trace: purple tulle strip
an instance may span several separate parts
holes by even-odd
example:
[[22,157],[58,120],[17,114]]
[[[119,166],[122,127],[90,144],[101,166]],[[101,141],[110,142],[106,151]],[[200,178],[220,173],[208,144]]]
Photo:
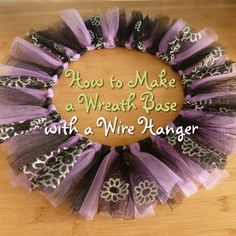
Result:
[[[40,98],[37,97],[37,93],[36,96],[32,92],[32,90],[24,89],[21,90],[13,88],[8,88],[0,87],[0,104],[5,105],[29,105],[44,106],[44,101]],[[39,90],[39,94],[41,93]]]
[[5,105],[0,105],[0,111],[1,109],[0,118],[0,125],[13,123],[14,122],[26,120],[47,116],[50,112],[51,111],[42,107],[37,106],[25,105],[9,105],[3,106]]
[[[223,48],[222,48],[219,46],[215,48],[206,56],[204,62],[203,60],[198,63],[193,65],[182,71],[180,72],[187,75],[194,71],[195,69],[196,68],[197,68],[199,64],[204,65],[204,68],[209,68],[215,66],[221,65],[225,63],[226,61],[226,56],[225,56]],[[217,52],[218,54],[219,55],[215,56]]]
[[[43,50],[39,48],[27,41],[18,37],[16,37],[11,47],[11,54],[14,58],[23,62],[29,62],[38,64],[49,68],[56,69],[61,66],[63,66],[62,62],[44,52]],[[66,63],[64,66],[66,67]]]
[[[219,170],[213,170],[211,173],[206,170],[205,170],[196,163],[192,161],[189,157],[185,155],[181,155],[163,139],[157,136],[153,136],[152,138],[156,144],[158,148],[168,154],[170,159],[175,159],[181,162],[183,166],[180,166],[180,168],[185,167],[183,168],[187,171],[186,174],[190,174],[190,179],[194,180],[195,186],[196,188],[198,185],[202,185],[206,188],[209,189],[224,180],[227,175],[227,172]],[[189,189],[183,188],[183,192],[187,195],[191,195],[195,190],[194,189],[194,185],[189,185]],[[217,174],[218,172],[218,177],[219,178],[215,179],[211,176],[216,176]]]
[[[66,187],[70,185],[71,182],[75,176],[78,170],[81,171],[81,169],[85,168],[92,159],[93,155],[94,157],[95,151],[93,151],[98,149],[97,145],[96,148],[92,147],[86,150],[81,154],[81,158],[79,160],[59,186],[56,190],[52,191],[52,189],[48,188],[44,188],[41,194],[46,198],[53,204],[51,205],[58,206],[59,204],[59,197],[58,195],[63,193],[64,190],[65,192]],[[14,186],[14,187],[23,186],[29,191],[31,191],[29,185],[29,176],[22,174],[16,175],[12,173],[11,176],[11,181]],[[69,138],[63,143],[56,147],[59,148],[67,148],[71,147],[77,143],[80,138],[80,135],[76,135]],[[67,199],[63,199],[64,202]],[[56,197],[57,195],[57,199],[55,199]]]
[[167,51],[168,49],[169,43],[173,41],[180,30],[182,30],[187,23],[182,19],[180,19],[173,24],[173,25],[168,31],[162,39],[159,45],[159,53],[163,53]]
[[46,135],[43,129],[35,131],[34,131],[25,135],[17,136],[12,138],[5,142],[8,148],[9,156],[8,158],[10,163],[14,170],[18,171],[26,164],[34,159],[55,149],[69,138],[69,135],[59,134],[52,134]]
[[[176,173],[182,180],[182,182],[178,184],[180,188],[186,197],[188,197],[195,193],[198,189],[198,185],[200,184],[201,178],[199,181],[198,176],[195,176],[185,159],[178,155],[173,156],[173,152],[172,148],[165,140],[160,138],[157,136],[152,136],[153,141],[162,156],[157,156],[157,157]],[[191,164],[192,162],[193,161],[188,162]],[[195,166],[195,163],[193,163],[193,166]]]
[[197,125],[201,128],[196,132],[195,137],[199,140],[204,140],[204,142],[211,146],[213,146],[226,153],[226,155],[230,155],[236,151],[236,117],[232,116],[226,116],[218,113],[212,112],[195,111],[189,110],[185,110],[180,113],[184,118],[186,123],[191,124]]
[[96,152],[100,149],[101,145],[96,143],[90,146],[87,150],[86,150],[81,153],[81,156],[79,160],[71,170],[64,180],[61,183],[58,187],[58,188],[53,191],[50,189],[44,188],[42,194],[55,206],[59,206],[62,202],[67,201],[68,194],[69,188],[67,188],[71,186],[71,183],[75,182],[79,177],[84,169],[89,165],[93,159],[95,155]]
[[42,73],[38,72],[28,69],[24,69],[19,67],[2,64],[0,64],[0,76],[31,76],[39,78],[45,80],[43,81],[49,82],[50,80],[54,80],[55,84],[57,82],[57,78],[55,77],[51,77],[45,73]]
[[190,101],[191,102],[203,101],[212,99],[213,98],[228,97],[236,95],[236,91],[225,92],[221,91],[223,92],[218,92],[207,94],[200,94],[192,97],[188,95],[186,96],[186,100]]
[[188,173],[191,173],[190,177],[192,178],[197,185],[202,185],[207,188],[216,184],[215,181],[210,182],[211,179],[213,174],[214,176],[216,172],[221,172],[220,170],[218,171],[217,169],[212,171],[211,173],[207,171],[201,167],[193,161],[186,155],[181,155],[176,152],[173,148],[169,148],[169,150],[167,146],[170,145],[164,140],[160,138],[157,141],[157,145],[166,145],[166,149],[170,155],[170,158],[174,158],[175,156],[178,158],[183,159],[181,160],[185,163],[188,170]]
[[[6,65],[14,67],[17,69],[19,68],[24,70],[31,71],[30,73],[38,73],[34,75],[36,76],[39,75],[43,75],[45,77],[49,77],[53,79],[55,83],[57,83],[58,77],[57,73],[56,75],[54,70],[52,75],[49,71],[45,71],[42,67],[37,67],[39,66],[31,63],[29,64],[18,60],[12,57],[11,57],[6,61]],[[25,71],[23,71],[23,73],[27,72]],[[15,71],[18,73],[18,70]],[[22,71],[20,72],[21,74],[22,72]]]
[[51,88],[49,91],[45,91],[37,89],[23,88],[17,88],[17,90],[30,95],[35,97],[41,100],[45,100],[48,97],[53,97],[53,94],[51,94],[51,90],[52,92]]
[[201,31],[200,30],[201,37],[194,45],[187,50],[181,53],[177,54],[175,58],[171,63],[172,65],[178,64],[187,58],[188,58],[197,52],[211,45],[216,42],[218,38],[216,34],[211,30],[207,28],[206,28]]
[[222,83],[224,83],[224,78],[225,79],[233,77],[236,77],[236,71],[233,67],[233,72],[224,74],[218,75],[209,76],[203,79],[195,80],[194,79],[190,86],[190,87],[192,90],[197,89],[204,86],[204,84],[206,84],[212,81],[223,81]]
[[139,151],[139,146],[137,143],[135,144],[130,145],[131,151],[131,153],[135,155],[143,164],[145,166],[146,166],[158,182],[163,188],[167,194],[168,197],[171,197],[171,194],[173,189],[178,183],[182,181],[176,174],[163,163],[151,155],[147,153],[143,153]]
[[77,39],[80,44],[84,47],[90,48],[92,47],[91,42],[91,38],[89,33],[82,18],[77,10],[71,9],[67,9],[69,10],[64,10],[59,12],[59,14],[62,19],[70,29],[73,33]]
[[112,8],[114,9],[107,10],[106,14],[103,16],[101,16],[101,21],[103,36],[105,41],[104,44],[105,48],[114,48],[115,46],[115,42],[114,40],[116,36],[118,30],[119,24],[119,9],[117,8]]
[[110,168],[112,163],[117,156],[117,154],[115,151],[111,151],[104,159],[100,166],[92,183],[80,209],[79,212],[82,216],[89,220],[93,219],[98,210],[98,205],[100,194],[102,187],[104,181],[108,171]]

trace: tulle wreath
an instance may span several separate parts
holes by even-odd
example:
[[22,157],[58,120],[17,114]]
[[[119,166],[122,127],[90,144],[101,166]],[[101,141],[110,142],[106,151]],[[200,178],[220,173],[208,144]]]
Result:
[[[12,44],[10,57],[5,64],[0,65],[0,143],[6,142],[9,152],[9,162],[15,173],[12,183],[17,186],[24,186],[30,191],[38,190],[55,206],[65,203],[69,204],[73,212],[92,220],[97,212],[114,217],[130,219],[154,214],[154,208],[157,203],[172,205],[193,194],[203,185],[208,190],[220,182],[228,175],[225,169],[228,155],[236,151],[236,97],[235,84],[236,72],[232,61],[228,59],[223,48],[218,41],[217,36],[211,29],[206,28],[198,32],[182,19],[177,20],[164,16],[151,17],[135,10],[128,18],[125,11],[116,8],[108,10],[105,14],[82,18],[77,10],[72,9],[60,11],[61,22],[55,27],[40,31],[30,31],[25,39],[17,37]],[[111,147],[94,142],[77,133],[71,135],[57,134],[45,135],[44,128],[53,125],[61,126],[65,122],[52,104],[53,90],[62,72],[68,67],[68,63],[78,60],[88,50],[117,47],[116,46],[134,49],[149,53],[169,64],[181,77],[185,95],[185,101],[181,113],[169,126],[176,128],[180,126],[197,125],[201,128],[193,135],[185,135],[183,141],[179,143],[175,134],[153,136],[127,146]]]

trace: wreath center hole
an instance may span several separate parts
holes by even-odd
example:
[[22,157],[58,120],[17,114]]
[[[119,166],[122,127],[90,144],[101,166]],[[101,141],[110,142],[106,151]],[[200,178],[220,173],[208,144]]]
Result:
[[[175,119],[181,110],[184,99],[183,90],[179,76],[170,66],[150,54],[123,48],[116,48],[112,49],[105,49],[86,52],[79,60],[70,64],[68,69],[77,73],[80,77],[79,84],[75,81],[72,85],[72,77],[68,77],[65,71],[61,76],[55,90],[54,101],[58,111],[69,124],[73,116],[77,116],[78,120],[74,127],[76,127],[80,133],[94,141],[112,146],[127,145],[143,139],[151,135],[149,129],[143,135],[144,125],[138,123],[139,117],[145,117],[149,123],[152,119],[152,123],[155,131],[158,127],[164,127],[169,123]],[[145,74],[146,70],[146,79],[143,84],[138,83],[136,87],[131,88],[128,84],[129,81],[136,82],[138,73],[141,79]],[[110,82],[112,76],[115,81],[122,81],[123,86],[118,89],[118,84],[113,89]],[[97,101],[96,107],[90,106],[90,111],[86,110],[86,100],[92,99],[93,102]],[[173,103],[177,103],[176,111],[162,111]],[[110,128],[109,134],[105,136],[105,126],[110,123],[115,129],[114,133]],[[92,127],[94,135],[84,135],[84,131],[87,127]],[[161,81],[160,76],[163,70],[167,71],[165,76],[166,82]],[[72,103],[74,111],[66,112],[66,106]],[[103,125],[99,128],[97,123],[99,117],[104,119]],[[130,126],[134,126],[134,131],[132,135],[127,131]],[[102,87],[96,86],[98,80],[105,82]],[[171,79],[175,79],[175,86],[171,88],[170,83]],[[135,99],[130,95],[135,93]],[[112,111],[112,107],[116,109],[116,111]],[[153,99],[150,98],[152,93]]]

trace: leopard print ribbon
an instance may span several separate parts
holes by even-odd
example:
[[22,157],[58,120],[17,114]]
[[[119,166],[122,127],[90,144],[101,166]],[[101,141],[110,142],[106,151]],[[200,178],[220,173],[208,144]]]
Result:
[[45,82],[45,81],[37,77],[31,76],[1,76],[0,79],[0,86],[4,87],[19,88],[30,88],[39,89],[50,88],[54,88],[55,86],[55,82],[52,80],[48,81],[50,82]]
[[23,135],[31,132],[45,127],[52,123],[57,121],[61,119],[60,115],[55,111],[53,111],[46,117],[42,117],[34,119],[21,121],[15,122],[10,124],[2,125],[0,127],[0,143],[2,143],[8,139],[19,135]]
[[32,172],[32,167],[35,171],[35,169],[39,168],[39,161],[43,167],[39,172],[34,173],[30,180],[29,184],[31,189],[34,190],[40,187],[49,187],[54,189],[58,187],[61,182],[67,175],[75,164],[76,164],[79,159],[81,153],[89,147],[92,143],[91,141],[85,138],[81,138],[77,145],[69,148],[62,148],[62,149],[43,156],[38,158],[31,166],[31,170],[29,172],[26,167],[23,172],[27,174]]

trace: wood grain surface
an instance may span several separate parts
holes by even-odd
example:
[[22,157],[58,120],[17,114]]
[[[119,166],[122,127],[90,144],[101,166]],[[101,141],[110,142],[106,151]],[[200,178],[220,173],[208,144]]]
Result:
[[[231,236],[236,235],[236,189],[235,185],[236,177],[236,154],[229,157],[227,168],[230,175],[222,184],[210,191],[200,189],[198,193],[189,198],[172,210],[167,205],[163,206],[159,205],[156,209],[156,216],[143,219],[129,220],[116,220],[97,215],[93,221],[88,222],[75,215],[71,215],[66,205],[54,209],[38,192],[28,193],[22,188],[13,188],[9,182],[10,176],[10,169],[7,162],[7,153],[1,145],[0,154],[0,236],[55,236],[90,236],[94,235],[99,236],[117,235],[160,236]],[[60,9],[71,8],[78,8],[82,15],[90,15],[96,12],[112,7],[124,7],[128,11],[136,9],[152,15],[163,14],[178,18],[183,18],[197,29],[201,29],[207,26],[217,32],[220,41],[227,51],[229,57],[236,61],[236,26],[235,22],[236,16],[236,1],[179,0],[161,1],[84,1],[32,1],[28,2],[17,0],[19,1],[0,1],[0,61],[4,62],[7,57],[11,43],[16,35],[24,37],[28,30],[45,28],[59,20],[57,13]],[[154,79],[162,68],[168,68],[168,76],[177,78],[177,87],[173,90],[158,90],[157,95],[158,101],[174,100],[178,102],[180,109],[183,97],[179,79],[177,75],[170,71],[168,67],[149,55],[125,49],[107,49],[88,53],[78,62],[74,63],[70,67],[80,72],[84,79],[96,79],[100,77],[106,78],[113,74],[123,81],[134,78],[135,69],[143,70],[147,69],[150,74],[150,78]],[[81,91],[76,88],[68,89],[69,80],[62,76],[60,83],[56,89],[54,102],[58,109],[68,121],[72,114],[65,113],[64,106]],[[97,130],[96,135],[91,139],[113,145],[129,143],[141,138],[140,134],[133,137],[129,136],[121,137],[115,135],[107,139],[102,132]],[[118,102],[121,97],[126,97],[131,92],[124,89],[120,91],[112,91],[106,87],[102,90],[94,90],[85,92],[91,96],[96,92],[102,93],[102,99]],[[93,125],[97,116],[102,115],[98,112],[86,113],[81,105],[74,112],[79,114],[80,125],[78,129],[82,129],[86,126]],[[162,125],[173,119],[179,113],[174,113],[169,115],[153,113],[149,116]],[[125,123],[133,124],[139,113],[119,114]],[[101,114],[110,119],[115,114],[107,115],[106,111]],[[136,88],[137,94],[141,93],[143,88]],[[142,114],[142,110],[139,106],[140,114]]]

